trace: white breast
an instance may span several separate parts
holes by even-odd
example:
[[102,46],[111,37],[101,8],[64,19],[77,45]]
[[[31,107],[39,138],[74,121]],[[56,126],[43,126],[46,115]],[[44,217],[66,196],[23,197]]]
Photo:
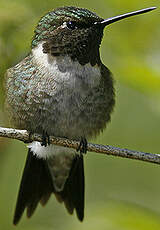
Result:
[[[89,93],[93,91],[93,95],[95,92],[95,88],[99,85],[101,77],[101,73],[99,68],[97,65],[93,66],[89,63],[85,65],[81,65],[78,61],[74,61],[68,56],[64,56],[54,57],[49,54],[43,53],[42,43],[33,49],[32,48],[33,60],[34,64],[37,66],[41,74],[37,75],[37,77],[33,76],[33,80],[29,83],[33,85],[33,86],[37,85],[36,90],[31,88],[36,96],[35,103],[39,99],[38,103],[33,107],[35,108],[43,103],[43,116],[47,119],[43,119],[42,127],[44,126],[45,130],[52,135],[59,136],[71,137],[75,139],[84,135],[85,130],[92,128],[89,122],[82,127],[83,121],[87,118],[84,113],[84,117],[79,115],[83,111],[89,111],[92,115],[92,109],[94,104],[94,100],[88,99],[90,100],[88,104],[90,105],[91,109],[88,109],[88,105],[85,103]],[[46,148],[40,145],[40,143],[32,143],[29,147],[37,156],[45,158],[50,157],[54,154],[63,155],[63,148],[52,146]],[[73,158],[74,150],[68,150]],[[46,96],[41,99],[44,91]],[[33,81],[38,81],[38,84]],[[66,149],[64,149],[67,153]]]
[[71,86],[69,87],[74,87],[75,83],[76,82],[82,83],[82,82],[86,84],[91,88],[96,86],[99,84],[100,76],[101,75],[100,70],[96,64],[94,67],[89,63],[85,65],[81,65],[78,61],[73,61],[68,55],[64,56],[54,57],[49,54],[47,54],[43,53],[43,46],[42,48],[43,43],[40,43],[38,46],[33,49],[32,50],[34,60],[39,67],[41,69],[42,73],[47,73],[50,75],[54,75],[54,80],[58,83],[68,83],[66,84]]

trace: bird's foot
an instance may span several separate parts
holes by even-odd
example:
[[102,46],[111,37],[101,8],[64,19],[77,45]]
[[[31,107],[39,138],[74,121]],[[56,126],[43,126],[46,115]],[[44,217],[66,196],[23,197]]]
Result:
[[27,144],[32,142],[32,138],[33,132],[32,131],[28,131],[29,134],[28,139],[29,140],[25,140],[24,143]]
[[87,142],[86,138],[82,137],[81,138],[80,143],[77,149],[77,151],[80,151],[80,154],[86,154],[87,152]]
[[45,146],[46,147],[48,145],[50,145],[50,138],[47,132],[43,131],[42,137],[42,141],[41,146]]

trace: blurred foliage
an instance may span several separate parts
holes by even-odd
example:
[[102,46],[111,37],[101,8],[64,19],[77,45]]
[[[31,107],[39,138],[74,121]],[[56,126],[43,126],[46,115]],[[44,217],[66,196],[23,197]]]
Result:
[[[124,20],[106,28],[101,48],[101,54],[103,62],[109,67],[114,74],[116,81],[116,89],[117,101],[115,110],[112,118],[112,122],[104,133],[94,141],[95,143],[112,144],[117,146],[146,151],[159,152],[159,142],[160,104],[159,100],[160,96],[160,73],[159,62],[160,58],[159,45],[160,36],[159,23],[159,7],[156,11],[143,15]],[[160,167],[156,165],[151,165],[146,163],[100,156],[96,154],[89,153],[85,158],[86,190],[86,204],[85,219],[83,223],[79,223],[76,218],[68,215],[62,205],[57,203],[53,197],[44,209],[39,207],[32,219],[28,221],[24,216],[17,228],[25,230],[47,229],[79,229],[124,230],[156,230],[160,229],[160,182],[159,178],[160,172]],[[87,8],[95,12],[102,17],[106,18],[123,13],[151,6],[160,6],[159,0],[138,1],[138,0],[131,1],[123,0],[76,1],[72,0],[65,1],[61,0],[48,0],[44,1],[40,0],[0,0],[0,125],[4,126],[5,122],[3,108],[4,100],[3,77],[6,69],[12,66],[25,57],[30,50],[30,43],[35,26],[40,17],[48,11],[60,6],[67,5],[73,5]],[[24,145],[15,141],[10,141],[0,138],[0,229],[10,230],[14,228],[12,224],[12,218],[19,184],[25,159],[24,153],[26,149]]]

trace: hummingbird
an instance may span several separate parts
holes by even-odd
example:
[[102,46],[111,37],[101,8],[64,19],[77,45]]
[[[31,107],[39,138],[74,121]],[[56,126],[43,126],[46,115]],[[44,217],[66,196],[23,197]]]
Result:
[[[31,51],[28,56],[15,66],[7,70],[5,83],[6,87],[6,107],[9,113],[10,118],[15,128],[28,130],[31,134],[36,133],[42,135],[42,143],[34,141],[28,144],[28,153],[21,181],[13,222],[16,225],[19,221],[25,209],[27,217],[31,217],[39,203],[43,206],[47,203],[52,193],[60,203],[64,203],[67,210],[71,215],[75,210],[79,220],[82,221],[84,217],[84,171],[83,156],[87,149],[87,140],[97,136],[102,131],[105,129],[106,125],[110,120],[115,102],[115,94],[113,80],[111,72],[102,62],[100,56],[100,45],[102,40],[104,28],[109,25],[122,19],[154,10],[156,7],[148,8],[105,19],[86,9],[70,6],[65,6],[49,12],[40,19],[35,30],[31,45]],[[58,137],[63,137],[80,141],[80,145],[78,149],[80,153],[75,150],[57,146],[50,144],[49,137],[52,135]]]

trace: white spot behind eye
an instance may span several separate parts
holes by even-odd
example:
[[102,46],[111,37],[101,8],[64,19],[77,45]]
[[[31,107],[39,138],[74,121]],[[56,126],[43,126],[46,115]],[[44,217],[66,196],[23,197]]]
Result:
[[67,27],[67,23],[65,22],[63,22],[63,25],[62,23],[61,28],[66,28]]

